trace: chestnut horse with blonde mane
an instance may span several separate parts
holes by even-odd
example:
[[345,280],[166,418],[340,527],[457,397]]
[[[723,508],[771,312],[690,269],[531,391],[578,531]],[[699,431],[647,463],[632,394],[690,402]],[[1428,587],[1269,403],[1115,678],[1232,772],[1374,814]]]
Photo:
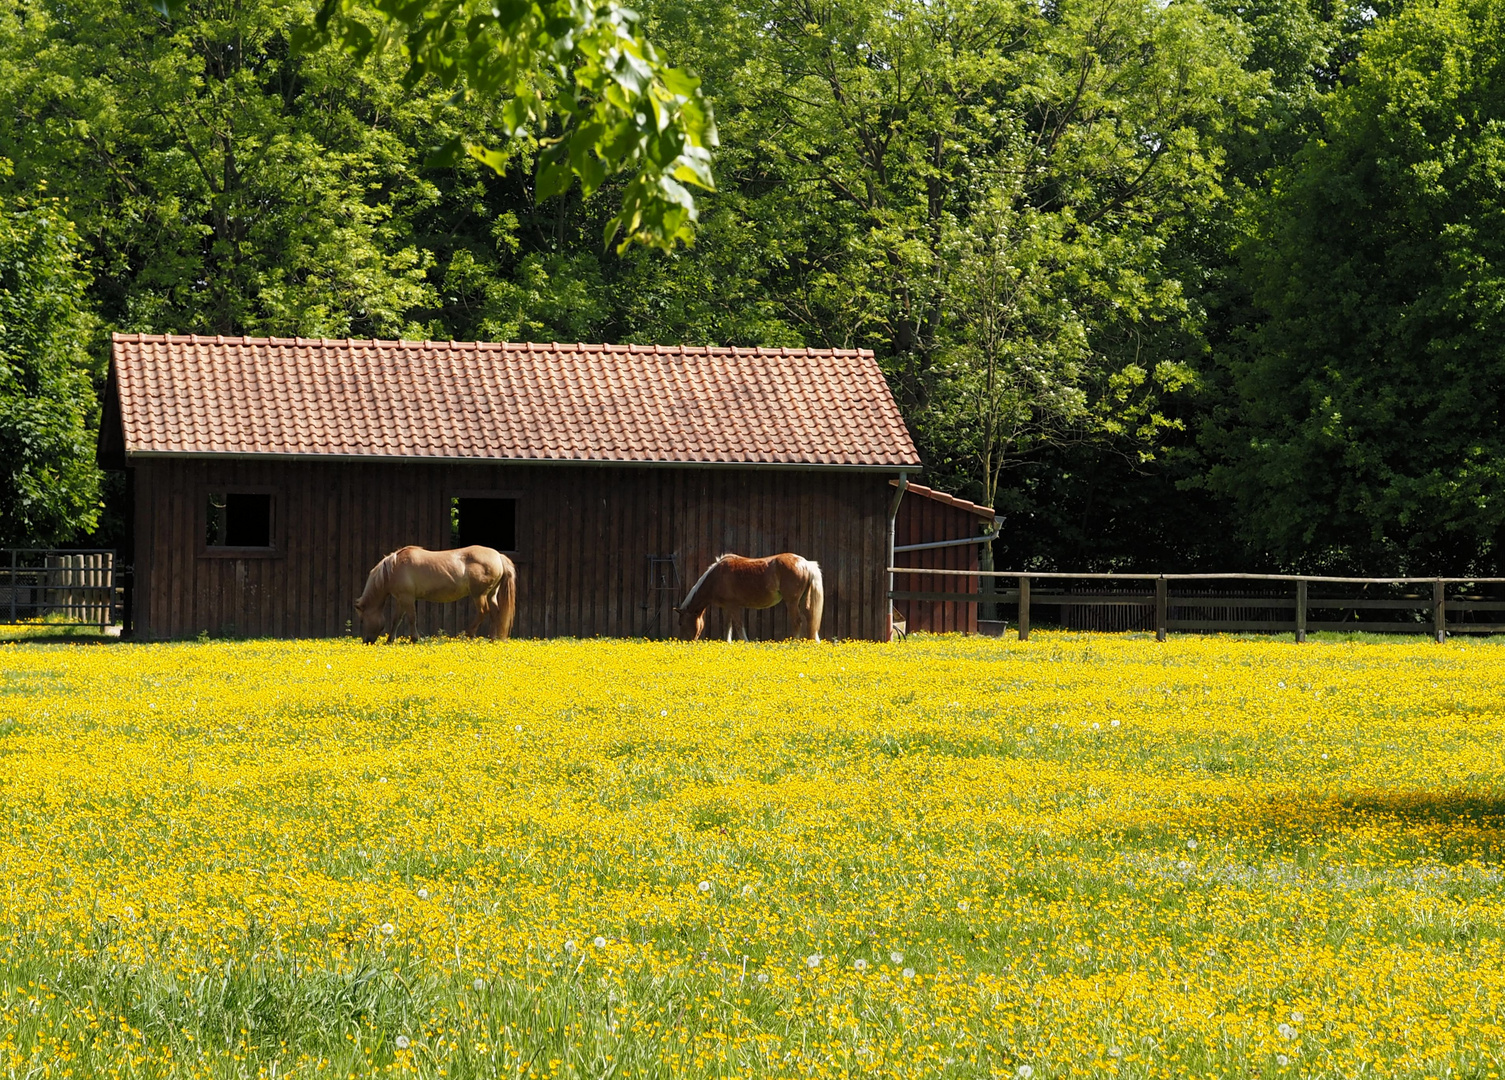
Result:
[[733,554],[723,554],[700,576],[683,602],[673,609],[679,616],[682,637],[697,641],[703,632],[707,610],[714,605],[728,614],[727,640],[731,642],[734,630],[746,641],[744,609],[767,609],[783,601],[795,626],[794,635],[818,642],[824,602],[823,580],[819,565],[796,554],[784,553],[765,558],[748,558]]
[[[355,603],[364,642],[371,645],[387,630],[387,643],[391,644],[404,620],[410,621],[410,640],[417,641],[416,600],[445,603],[471,598],[476,601],[476,616],[466,632],[473,637],[484,619],[489,622],[488,637],[507,639],[514,619],[516,599],[516,571],[511,559],[490,547],[474,546],[434,552],[418,546],[406,546],[384,557],[369,573],[363,593]],[[386,599],[393,597],[395,610],[390,630],[386,629]]]

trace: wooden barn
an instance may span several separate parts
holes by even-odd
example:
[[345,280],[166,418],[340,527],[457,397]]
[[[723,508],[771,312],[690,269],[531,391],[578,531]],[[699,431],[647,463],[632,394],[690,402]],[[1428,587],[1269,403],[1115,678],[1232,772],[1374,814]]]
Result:
[[[981,544],[995,536],[1002,522],[991,509],[918,484],[905,484],[895,521],[895,566],[978,572]],[[894,611],[907,632],[979,632],[979,604],[946,597],[955,594],[978,595],[982,580],[975,576],[928,576],[896,574]]]
[[[386,553],[408,543],[440,548],[479,542],[507,551],[519,566],[519,636],[672,636],[678,627],[671,609],[716,554],[798,552],[822,563],[827,590],[823,637],[883,640],[890,634],[885,575],[892,479],[919,466],[918,454],[873,356],[868,351],[281,339],[116,335],[100,441],[100,463],[127,471],[133,518],[133,634],[149,639],[198,635],[327,636],[346,634],[368,570]],[[470,615],[467,605],[420,605],[420,631],[458,633]],[[781,637],[791,629],[781,608],[749,619],[749,636]]]

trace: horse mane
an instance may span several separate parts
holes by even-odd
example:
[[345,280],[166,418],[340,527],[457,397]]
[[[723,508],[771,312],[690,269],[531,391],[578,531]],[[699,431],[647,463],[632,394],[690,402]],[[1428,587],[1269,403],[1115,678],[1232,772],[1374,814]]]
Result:
[[378,596],[384,597],[389,591],[389,582],[394,570],[398,552],[394,551],[383,557],[370,572],[366,583],[358,602],[364,603]]
[[731,553],[721,553],[716,559],[699,577],[680,606],[680,610],[689,610],[703,584],[714,569],[722,563]]

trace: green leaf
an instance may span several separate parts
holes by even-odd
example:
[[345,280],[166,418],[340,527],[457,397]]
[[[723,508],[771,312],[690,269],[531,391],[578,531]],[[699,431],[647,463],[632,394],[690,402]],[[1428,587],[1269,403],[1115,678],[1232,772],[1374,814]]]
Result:
[[674,95],[687,98],[693,97],[701,84],[701,79],[681,69],[675,68],[665,68],[659,72],[660,79],[666,88]]
[[472,144],[466,146],[466,151],[470,156],[486,165],[499,175],[505,171],[508,155],[503,151]]
[[433,150],[423,162],[423,168],[442,169],[451,168],[459,161],[461,154],[467,150],[459,136],[450,139]]
[[535,199],[540,202],[564,193],[569,189],[574,174],[566,161],[551,161],[541,159],[536,176],[535,189]]

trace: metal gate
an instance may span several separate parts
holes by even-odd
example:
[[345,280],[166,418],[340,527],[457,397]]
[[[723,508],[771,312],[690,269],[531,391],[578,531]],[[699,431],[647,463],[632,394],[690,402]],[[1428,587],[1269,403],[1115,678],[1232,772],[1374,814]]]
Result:
[[109,626],[115,621],[117,582],[116,552],[110,549],[14,549],[0,549],[0,623],[11,624],[52,621]]

